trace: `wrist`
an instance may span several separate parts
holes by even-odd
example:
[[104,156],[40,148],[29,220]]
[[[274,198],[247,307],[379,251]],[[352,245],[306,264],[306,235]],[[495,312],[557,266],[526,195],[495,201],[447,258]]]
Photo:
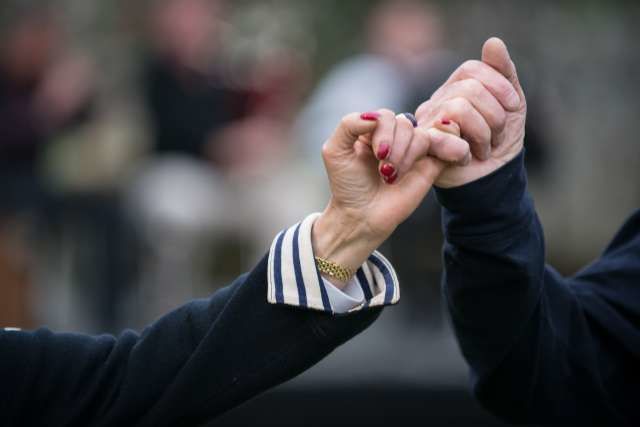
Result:
[[479,180],[494,173],[509,163],[520,154],[524,150],[522,144],[516,144],[503,153],[498,156],[490,158],[484,161],[473,160],[468,166],[453,166],[444,171],[436,182],[434,187],[444,189],[449,189],[464,186]]
[[500,168],[488,175],[462,186],[448,189],[436,188],[436,197],[444,209],[443,214],[443,222],[447,235],[490,235],[529,215],[530,204],[527,200],[526,187],[526,173],[524,167],[524,151]]
[[[356,218],[350,216],[343,211],[330,204],[316,220],[312,229],[312,242],[314,255],[347,268],[354,272],[365,262],[371,253],[377,249],[384,239],[371,232],[363,222]],[[336,286],[340,287],[347,283],[325,275]]]

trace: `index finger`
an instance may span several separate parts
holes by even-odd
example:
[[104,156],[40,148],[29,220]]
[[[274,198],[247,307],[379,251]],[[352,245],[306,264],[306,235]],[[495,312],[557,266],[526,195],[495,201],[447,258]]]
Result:
[[327,140],[323,146],[323,151],[325,154],[329,152],[341,153],[341,152],[353,150],[353,145],[360,137],[373,131],[377,126],[380,115],[375,112],[367,112],[363,113],[350,113],[343,117],[331,137]]
[[481,61],[475,60],[469,60],[464,63],[454,71],[442,88],[437,90],[431,98],[436,99],[444,91],[441,89],[454,82],[471,78],[475,79],[484,85],[506,110],[511,111],[517,111],[520,106],[521,99],[516,89],[510,81],[501,73],[489,65]]

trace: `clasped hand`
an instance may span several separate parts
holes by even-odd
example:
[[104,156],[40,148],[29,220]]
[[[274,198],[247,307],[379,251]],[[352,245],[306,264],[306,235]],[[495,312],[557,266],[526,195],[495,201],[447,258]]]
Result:
[[312,238],[315,254],[350,268],[355,269],[416,209],[433,185],[444,187],[461,186],[491,173],[515,157],[523,148],[526,102],[515,68],[505,45],[500,39],[490,38],[483,46],[481,60],[469,60],[462,64],[434,94],[416,109],[417,126],[405,115],[385,109],[364,113],[353,113],[344,117],[333,134],[323,146],[322,154],[329,180],[332,196],[326,209],[315,223]]

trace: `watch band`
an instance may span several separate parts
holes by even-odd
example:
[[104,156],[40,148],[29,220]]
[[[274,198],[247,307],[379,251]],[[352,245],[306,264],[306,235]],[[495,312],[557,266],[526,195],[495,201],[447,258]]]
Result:
[[319,271],[339,280],[345,282],[349,281],[353,274],[352,269],[340,265],[331,261],[316,256],[315,259],[318,270]]

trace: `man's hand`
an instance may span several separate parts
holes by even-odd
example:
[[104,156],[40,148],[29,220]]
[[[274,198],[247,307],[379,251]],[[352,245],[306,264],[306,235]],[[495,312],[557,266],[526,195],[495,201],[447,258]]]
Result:
[[[416,115],[420,126],[428,129],[441,139],[454,140],[460,137],[468,142],[473,156],[471,163],[466,166],[452,166],[446,169],[434,184],[441,187],[451,187],[460,186],[489,174],[514,158],[523,148],[526,113],[526,100],[519,82],[515,66],[510,57],[506,45],[499,38],[491,38],[485,42],[482,51],[482,61],[468,61],[461,65],[450,77],[445,84],[434,93],[432,97],[418,108]],[[444,131],[436,134],[436,129]]]

